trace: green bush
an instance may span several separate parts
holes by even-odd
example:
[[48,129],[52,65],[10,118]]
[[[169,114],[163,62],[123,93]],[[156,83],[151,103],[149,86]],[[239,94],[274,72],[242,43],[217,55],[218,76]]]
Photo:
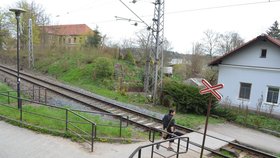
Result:
[[[207,110],[208,103],[209,97],[213,97],[209,94],[205,95],[198,94],[200,89],[196,87],[183,84],[173,81],[166,81],[164,84],[163,91],[162,95],[163,94],[162,98],[166,98],[167,95],[169,99],[171,97],[172,97],[173,103],[176,107],[177,110],[184,113],[190,112],[200,114],[205,114]],[[215,107],[216,103],[216,102],[215,98],[212,98],[212,107]]]
[[211,112],[211,114],[213,114],[224,118],[228,121],[235,121],[237,118],[237,114],[234,112],[235,111],[229,108],[223,107],[215,107],[217,108],[213,108]]
[[95,64],[94,77],[98,79],[106,79],[111,78],[114,72],[114,68],[113,63],[111,60],[111,59],[103,57],[99,57],[98,59],[97,57]]
[[135,65],[135,60],[130,49],[129,51],[128,49],[127,53],[128,54],[126,54],[124,59],[128,62],[134,65]]

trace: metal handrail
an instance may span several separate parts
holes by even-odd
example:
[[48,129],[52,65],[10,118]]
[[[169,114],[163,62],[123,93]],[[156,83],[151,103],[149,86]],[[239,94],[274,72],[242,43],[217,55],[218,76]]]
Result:
[[[134,151],[129,157],[129,158],[133,158],[138,152],[138,158],[141,158],[142,154],[142,149],[150,147],[152,147],[151,154],[151,158],[153,158],[153,153],[155,153],[165,158],[170,157],[172,157],[176,155],[177,157],[178,158],[179,154],[186,153],[188,150],[188,146],[189,138],[187,137],[175,137],[170,139],[169,139],[146,145],[140,146],[136,149]],[[155,151],[154,150],[154,145],[159,145],[159,144],[171,141],[174,140],[178,140],[178,142],[177,151],[172,151],[175,153],[166,157]],[[180,143],[181,139],[187,140],[186,150],[182,152],[180,152]]]
[[[71,130],[71,132],[75,134],[79,137],[83,139],[84,139],[81,135],[68,128],[68,124],[70,124],[79,130],[91,137],[91,141],[89,142],[91,145],[91,151],[93,151],[93,148],[94,140],[96,137],[96,123],[75,112],[71,110],[66,108],[60,107],[55,106],[44,103],[39,102],[30,100],[28,99],[21,98],[20,97],[21,101],[24,101],[39,104],[50,107],[55,108],[66,111],[66,120],[65,118],[66,126],[66,131]],[[74,125],[75,122],[71,123],[72,122],[68,120],[68,114],[69,112],[84,120],[90,124],[91,124],[91,133],[88,133],[84,131],[80,128]],[[23,112],[38,116],[45,117],[51,119],[59,120],[60,121],[65,121],[63,119],[48,116],[41,114],[40,114],[33,112],[29,112],[20,108],[20,109],[9,106],[6,105],[2,103],[1,105],[7,107],[8,107],[14,110],[18,110],[20,113],[20,122],[23,123],[22,114]],[[6,94],[0,93],[0,95],[5,96],[17,99],[19,98],[12,96]]]
[[[119,136],[122,137],[122,128],[124,128],[128,127],[128,121],[126,121],[126,123],[124,127],[123,124],[123,120],[129,120],[129,116],[123,117],[125,116],[115,114],[100,112],[94,111],[90,111],[82,110],[72,109],[72,111],[82,112],[84,113],[88,113],[104,115],[115,117],[118,117],[120,123],[118,124],[120,125],[111,125],[108,127],[119,127],[120,129],[119,128],[120,132],[119,130]],[[50,107],[57,108],[63,110],[67,109],[66,108],[55,106],[42,102],[28,99],[22,98],[21,97],[21,101],[24,101],[33,103],[42,105]],[[7,98],[12,98],[17,99],[17,96],[10,96],[9,93],[7,94],[0,93],[0,95],[5,96],[9,97]],[[98,124],[98,126],[107,126],[103,124],[102,124]],[[10,103],[9,100],[8,103]]]

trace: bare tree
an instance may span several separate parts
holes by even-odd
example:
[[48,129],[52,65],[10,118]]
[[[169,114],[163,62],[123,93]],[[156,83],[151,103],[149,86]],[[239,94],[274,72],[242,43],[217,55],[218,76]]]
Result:
[[201,73],[203,65],[203,47],[201,43],[193,43],[192,53],[191,62],[191,71],[192,77],[198,77]]
[[218,47],[219,51],[218,49],[219,54],[223,55],[223,54],[227,53],[240,46],[244,43],[244,39],[242,39],[238,33],[234,32],[227,32],[223,34],[220,34],[219,43],[218,42]]
[[202,40],[202,44],[203,52],[211,57],[212,57],[217,54],[218,50],[220,34],[216,32],[215,32],[212,30],[207,30],[204,32],[204,36]]

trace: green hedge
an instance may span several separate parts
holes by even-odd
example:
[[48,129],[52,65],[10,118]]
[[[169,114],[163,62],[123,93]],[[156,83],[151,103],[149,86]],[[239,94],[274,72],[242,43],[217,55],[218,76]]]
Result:
[[178,112],[179,111],[183,113],[191,112],[192,113],[201,114],[205,114],[207,110],[208,102],[211,96],[212,97],[212,107],[216,106],[216,99],[214,98],[210,94],[202,95],[199,92],[200,88],[180,83],[173,81],[165,81],[163,89],[162,98],[161,100],[163,101],[162,104],[167,103],[165,102],[172,103],[174,107],[175,105]]

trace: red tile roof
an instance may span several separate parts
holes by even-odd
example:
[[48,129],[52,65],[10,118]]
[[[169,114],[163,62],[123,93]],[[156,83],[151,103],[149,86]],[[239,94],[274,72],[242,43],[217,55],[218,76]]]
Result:
[[222,60],[236,53],[240,50],[256,42],[256,41],[263,40],[267,40],[276,45],[280,47],[280,40],[274,38],[270,36],[264,34],[259,36],[258,36],[255,38],[242,45],[231,51],[216,59],[209,63],[209,66],[214,66],[219,64],[223,61]]
[[58,25],[44,26],[43,29],[44,29],[46,33],[56,35],[87,35],[92,33],[94,31],[85,24],[74,24],[72,25]]

